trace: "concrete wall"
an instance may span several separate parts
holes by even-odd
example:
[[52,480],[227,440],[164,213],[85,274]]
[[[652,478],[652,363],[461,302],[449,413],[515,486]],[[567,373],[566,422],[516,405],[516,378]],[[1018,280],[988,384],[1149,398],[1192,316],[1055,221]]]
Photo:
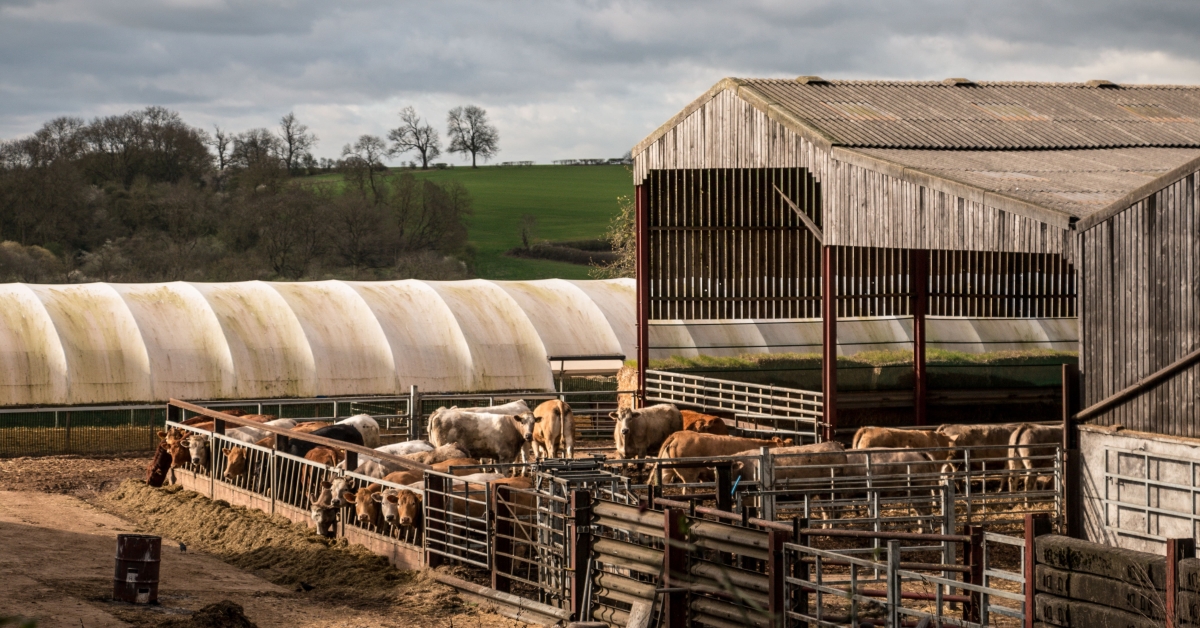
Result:
[[1165,550],[1164,538],[1196,538],[1200,512],[1200,440],[1090,426],[1080,427],[1081,473],[1081,489],[1083,496],[1083,522],[1087,540],[1160,554]]

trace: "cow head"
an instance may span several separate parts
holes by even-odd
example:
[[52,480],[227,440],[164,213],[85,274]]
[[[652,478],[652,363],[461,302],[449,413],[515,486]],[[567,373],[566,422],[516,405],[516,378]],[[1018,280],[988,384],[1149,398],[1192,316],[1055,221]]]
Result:
[[784,439],[780,437],[773,437],[771,441],[774,447],[788,447],[794,445],[794,439]]
[[189,451],[191,464],[201,467],[206,467],[209,459],[209,451],[208,453],[209,440],[208,436],[200,434],[192,434],[180,443]]
[[625,445],[626,439],[630,433],[632,423],[637,415],[629,408],[620,408],[616,412],[612,412],[608,415],[615,420],[614,432],[614,440],[618,457],[623,458],[628,458]]
[[422,505],[421,493],[409,490],[390,489],[381,493],[377,493],[371,498],[380,504],[384,520],[388,523],[402,528],[419,527],[421,521]]
[[337,508],[341,508],[350,505],[354,501],[342,499],[344,494],[349,494],[354,487],[353,478],[337,477],[331,481],[332,505]]
[[511,415],[509,418],[520,434],[525,442],[531,442],[533,439],[533,433],[534,427],[537,421],[532,412],[526,412],[518,415]]
[[332,538],[335,534],[338,509],[332,505],[331,483],[322,481],[320,493],[315,495],[310,492],[309,497],[311,503],[310,508],[310,516],[316,525],[318,533],[322,536]]
[[246,475],[248,470],[249,454],[245,448],[241,447],[231,447],[222,450],[226,457],[226,465],[224,475],[225,479],[232,479]]
[[356,518],[359,524],[363,526],[369,525],[378,520],[379,514],[379,503],[374,500],[375,491],[366,487],[358,489],[357,493],[346,491],[341,494],[342,499],[346,502],[355,506],[356,514]]

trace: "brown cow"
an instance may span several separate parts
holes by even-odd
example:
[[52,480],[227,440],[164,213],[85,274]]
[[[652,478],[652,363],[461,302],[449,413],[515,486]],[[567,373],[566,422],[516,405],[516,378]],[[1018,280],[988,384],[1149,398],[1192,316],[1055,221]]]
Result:
[[614,442],[618,457],[628,459],[644,456],[651,456],[660,449],[663,443],[670,435],[683,429],[682,418],[678,409],[673,404],[660,404],[638,409],[629,409],[623,408],[609,415],[615,420],[614,431]]
[[[771,448],[770,459],[775,483],[806,485],[806,481],[832,477],[840,472],[841,467],[846,464],[846,454],[844,446],[834,440],[810,445]],[[758,477],[756,466],[749,466],[741,472],[742,481],[756,481]],[[760,455],[760,448],[734,453],[735,457],[741,458]]]
[[456,444],[446,444],[429,451],[406,454],[402,456],[424,464],[431,465],[448,460],[459,458],[468,458],[468,453]]
[[336,532],[337,514],[338,510],[333,504],[331,488],[331,482],[326,481],[320,483],[319,491],[316,495],[309,491],[308,496],[310,500],[310,517],[314,522],[319,535],[329,538],[335,537]]
[[1054,468],[1056,452],[1052,446],[1062,441],[1062,425],[1039,425],[1026,423],[1018,426],[1010,437],[1008,455],[1008,467],[1013,473],[1009,478],[1009,492],[1015,492],[1019,483],[1022,491],[1029,492],[1031,484],[1039,490],[1054,479],[1050,475],[1031,475],[1030,470]]
[[341,496],[344,501],[355,506],[357,523],[361,526],[378,528],[381,523],[379,501],[373,497],[383,488],[378,484],[373,484],[358,489],[356,493],[345,491]]
[[[383,513],[385,521],[394,522],[402,529],[413,527],[420,529],[423,525],[422,493],[416,491],[395,489],[380,496],[376,500],[384,504]],[[523,476],[493,479],[486,482],[494,491],[496,486],[506,486],[519,489],[529,489],[533,487],[533,479]],[[465,507],[462,500],[453,500],[453,504],[448,506],[459,514],[468,513],[472,516],[480,516],[484,513],[482,505],[473,500]],[[530,495],[521,493],[510,493],[512,499],[508,503],[517,505],[519,510],[530,510],[535,508],[536,504]],[[515,512],[514,515],[521,516],[522,512]]]
[[946,435],[932,428],[928,429],[901,429],[882,427],[862,427],[856,433],[853,440],[852,449],[880,448],[913,449],[944,448],[943,452],[933,453],[934,457],[938,459],[949,459],[953,457],[950,438]]
[[[993,471],[1007,470],[1008,445],[1013,432],[1017,429],[1017,424],[998,424],[994,425],[943,425],[938,428],[938,432],[948,437],[952,447],[956,448],[955,458],[962,461],[969,455],[971,461],[971,469]],[[950,464],[948,470],[954,471],[954,466]]]
[[[658,453],[658,459],[679,458],[708,458],[726,456],[753,449],[764,447],[773,448],[793,445],[793,440],[776,437],[769,440],[707,434],[680,430],[670,435],[663,443]],[[677,475],[683,483],[698,482],[704,468],[672,468],[664,472],[663,483],[667,482]],[[657,463],[651,473],[651,483],[657,483]]]
[[729,435],[728,427],[724,420],[716,416],[688,410],[680,410],[683,423],[683,430],[704,433],[720,435]]
[[533,412],[536,420],[533,430],[533,451],[535,458],[558,458],[560,449],[560,445],[564,448],[568,459],[573,457],[574,437],[574,418],[571,408],[567,403],[557,399],[544,402],[536,407]]

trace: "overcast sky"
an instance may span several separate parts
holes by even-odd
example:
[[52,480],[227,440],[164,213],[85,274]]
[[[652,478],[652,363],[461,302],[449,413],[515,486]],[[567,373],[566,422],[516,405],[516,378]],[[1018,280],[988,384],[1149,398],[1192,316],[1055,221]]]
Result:
[[1100,78],[1121,82],[1200,83],[1200,2],[1077,0],[1073,2],[911,2],[891,0],[872,2],[604,2],[394,1],[268,0],[0,0],[0,139],[22,136],[59,114],[92,117],[158,104],[176,110],[190,123],[211,130],[213,123],[234,131],[273,125],[290,110],[319,135],[318,156],[333,157],[360,133],[383,134],[398,122],[398,109],[412,104],[444,133],[446,110],[459,104],[478,104],[487,109],[501,136],[500,161],[619,156],[723,76],[861,78],[1077,81]]

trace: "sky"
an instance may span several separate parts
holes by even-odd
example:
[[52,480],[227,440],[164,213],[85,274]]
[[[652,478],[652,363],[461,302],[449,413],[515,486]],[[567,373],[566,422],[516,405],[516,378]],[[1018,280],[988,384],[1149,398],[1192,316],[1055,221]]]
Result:
[[[790,77],[808,75],[845,79],[940,79],[1070,81],[1106,79],[1121,83],[1200,83],[1200,2],[1077,0],[1070,2],[959,2],[880,0],[875,2],[662,0],[657,2],[445,0],[418,2],[370,0],[0,0],[0,140],[24,136],[57,115],[96,117],[159,104],[179,112],[188,123],[211,130],[215,124],[233,132],[274,125],[290,110],[318,136],[317,157],[338,157],[342,146],[363,134],[382,135],[399,124],[398,110],[411,105],[444,134],[447,110],[471,103],[485,108],[500,134],[500,152],[493,162],[618,157],[723,77]],[[466,159],[445,155],[444,161],[466,164]]]

